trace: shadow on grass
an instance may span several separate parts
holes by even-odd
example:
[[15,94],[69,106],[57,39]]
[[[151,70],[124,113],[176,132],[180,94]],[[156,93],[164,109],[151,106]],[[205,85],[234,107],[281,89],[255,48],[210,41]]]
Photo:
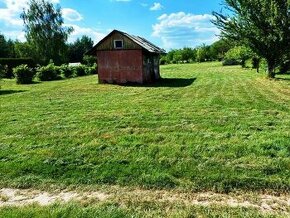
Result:
[[25,90],[0,90],[0,96],[3,95],[7,95],[19,93],[26,92]]
[[283,78],[279,77],[281,78],[277,77],[276,76],[275,80],[282,81],[290,81],[290,78]]
[[170,87],[175,88],[186,87],[192,85],[196,79],[197,78],[163,78],[155,82],[151,83],[144,84],[132,83],[128,83],[123,85],[123,86],[136,87],[157,87],[155,88],[162,87]]

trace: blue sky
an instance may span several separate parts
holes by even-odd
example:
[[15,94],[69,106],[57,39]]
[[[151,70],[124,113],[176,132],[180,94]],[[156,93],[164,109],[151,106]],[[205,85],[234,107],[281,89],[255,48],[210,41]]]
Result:
[[[131,34],[141,36],[146,38],[159,46],[168,50],[175,48],[181,48],[185,46],[194,47],[204,43],[209,44],[217,40],[219,32],[210,22],[212,11],[220,11],[222,0],[126,0],[49,0],[50,2],[60,5],[63,11],[63,16],[65,20],[65,25],[74,27],[74,31],[69,40],[73,41],[77,38],[83,35],[87,35],[97,42],[114,29],[122,30]],[[27,8],[27,0],[0,0],[0,32],[10,38],[24,41],[23,25],[19,16],[23,8]]]

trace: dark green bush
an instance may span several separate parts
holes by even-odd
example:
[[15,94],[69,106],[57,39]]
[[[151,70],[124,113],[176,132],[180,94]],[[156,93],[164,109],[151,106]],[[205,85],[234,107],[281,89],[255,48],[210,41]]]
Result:
[[86,75],[90,75],[97,74],[97,66],[95,63],[94,65],[90,67],[88,66],[86,66],[85,71],[86,71]]
[[17,67],[16,66],[13,70],[13,73],[16,79],[16,83],[19,84],[31,84],[33,79],[35,75],[35,71],[31,68],[30,68],[26,65],[21,65]]
[[160,58],[160,65],[166,65],[167,63],[167,61],[166,56],[164,56]]
[[7,71],[7,67],[0,64],[0,79],[4,77],[5,76]]
[[27,66],[32,68],[36,66],[35,65],[34,61],[30,58],[0,58],[0,65],[5,66],[7,66],[7,71],[6,69],[4,77],[7,78],[13,78],[14,74],[13,73],[13,68],[14,68],[21,65],[27,65]]
[[76,76],[75,70],[71,67],[70,67],[67,65],[62,65],[61,68],[61,75],[65,78],[71,78]]
[[86,74],[86,66],[84,65],[81,65],[73,67],[76,73],[76,76],[85,76]]
[[290,60],[286,60],[280,65],[279,70],[279,72],[282,74],[286,74],[289,70],[290,72]]
[[37,76],[40,81],[50,81],[57,80],[61,79],[61,68],[56,66],[53,64],[47,64],[49,65],[38,68],[37,72]]
[[241,61],[236,59],[225,59],[225,61],[224,59],[222,63],[224,67],[225,66],[240,65],[241,63]]

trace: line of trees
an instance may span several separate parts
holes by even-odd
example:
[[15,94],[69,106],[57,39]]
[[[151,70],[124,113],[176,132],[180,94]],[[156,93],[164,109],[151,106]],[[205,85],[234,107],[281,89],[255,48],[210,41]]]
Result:
[[32,58],[35,63],[42,65],[46,65],[52,62],[58,65],[71,62],[82,62],[84,53],[93,47],[93,40],[87,36],[83,36],[75,41],[74,43],[68,43],[68,37],[73,32],[73,28],[64,26],[64,24],[60,6],[56,6],[46,0],[30,0],[28,9],[23,10],[22,17],[24,26],[26,42],[7,40],[5,36],[0,33],[0,58]]
[[[44,65],[48,64],[51,59],[54,63],[60,65],[66,63],[75,63],[84,61],[84,53],[89,50],[93,47],[93,40],[89,37],[84,35],[80,38],[78,38],[75,42],[71,43],[66,42],[63,48],[63,52],[59,52],[57,56],[45,55],[40,55],[42,54],[37,55],[37,50],[34,46],[27,42],[21,42],[17,40],[14,41],[10,39],[7,39],[4,35],[0,33],[0,58],[32,58],[36,64]],[[45,44],[41,47],[47,48],[49,45]]]
[[220,61],[224,59],[225,55],[229,50],[235,46],[236,45],[232,44],[226,40],[222,39],[210,45],[206,45],[204,44],[195,48],[186,47],[181,49],[174,49],[168,52],[165,56],[161,57],[161,64],[180,63],[200,62],[213,61],[219,60]]

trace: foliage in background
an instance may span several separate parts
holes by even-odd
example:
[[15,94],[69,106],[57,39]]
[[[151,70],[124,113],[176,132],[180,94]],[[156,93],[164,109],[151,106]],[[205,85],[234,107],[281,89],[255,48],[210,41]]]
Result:
[[196,61],[199,62],[203,62],[210,61],[212,60],[210,52],[210,46],[208,46],[204,44],[202,45],[198,47],[197,46]]
[[7,66],[0,64],[0,79],[2,79],[6,74],[7,70]]
[[3,66],[5,66],[5,72],[4,77],[6,78],[10,78],[14,77],[13,72],[13,68],[14,68],[21,65],[27,65],[31,68],[33,68],[35,65],[34,61],[30,58],[0,58],[0,64]]
[[70,63],[74,63],[83,62],[84,54],[88,51],[93,48],[94,41],[89,37],[87,36],[82,36],[82,37],[76,40],[75,42],[68,45],[68,59]]
[[220,29],[223,37],[240,42],[250,47],[254,52],[267,61],[268,69],[268,78],[275,78],[275,69],[280,66],[290,50],[290,5],[289,1],[283,0],[225,0],[226,7],[231,13],[231,15],[215,12],[212,14],[216,17],[212,22]]
[[52,63],[51,63],[46,66],[39,67],[37,70],[37,78],[41,81],[50,81],[57,80],[61,79],[61,72],[59,68],[57,67]]
[[97,61],[97,58],[94,56],[85,55],[83,58],[83,59],[82,63],[88,66],[94,67],[92,66],[96,65]]
[[186,47],[182,49],[174,49],[170,51],[165,55],[161,56],[160,63],[161,65],[173,63],[173,64],[178,63],[188,63],[197,62],[216,61],[220,61],[224,59],[224,56],[226,52],[230,49],[234,47],[234,45],[230,43],[226,40],[225,39],[221,39],[210,45],[206,45],[204,44],[195,48],[192,48]]
[[31,68],[30,68],[26,65],[21,65],[19,66],[18,66],[13,69],[13,73],[16,79],[16,83],[19,84],[31,84],[35,75],[35,71]]
[[77,66],[70,66],[66,64],[64,64],[60,66],[56,66],[52,63],[51,63],[46,66],[39,67],[37,70],[37,78],[41,81],[49,81],[58,80],[64,78],[70,78],[88,75],[95,74],[97,70],[96,69],[96,65],[92,66],[81,65]]
[[14,43],[11,39],[7,40],[6,39],[4,35],[0,34],[0,58],[10,58],[14,57]]
[[224,57],[223,64],[224,65],[243,65],[241,66],[245,67],[246,60],[250,59],[250,58],[254,57],[254,55],[252,51],[248,48],[244,46],[235,46],[226,53]]
[[59,64],[63,63],[66,58],[67,49],[66,42],[69,35],[73,30],[72,28],[63,26],[63,20],[60,5],[55,8],[53,4],[45,0],[30,0],[28,4],[29,8],[24,10],[21,16],[24,22],[26,37],[28,44],[32,47],[37,59],[37,63],[44,64],[48,64],[49,60],[53,60],[54,63]]
[[230,49],[234,47],[233,43],[223,38],[213,43],[210,47],[210,51],[211,59],[214,60],[222,61],[223,60],[225,55]]

